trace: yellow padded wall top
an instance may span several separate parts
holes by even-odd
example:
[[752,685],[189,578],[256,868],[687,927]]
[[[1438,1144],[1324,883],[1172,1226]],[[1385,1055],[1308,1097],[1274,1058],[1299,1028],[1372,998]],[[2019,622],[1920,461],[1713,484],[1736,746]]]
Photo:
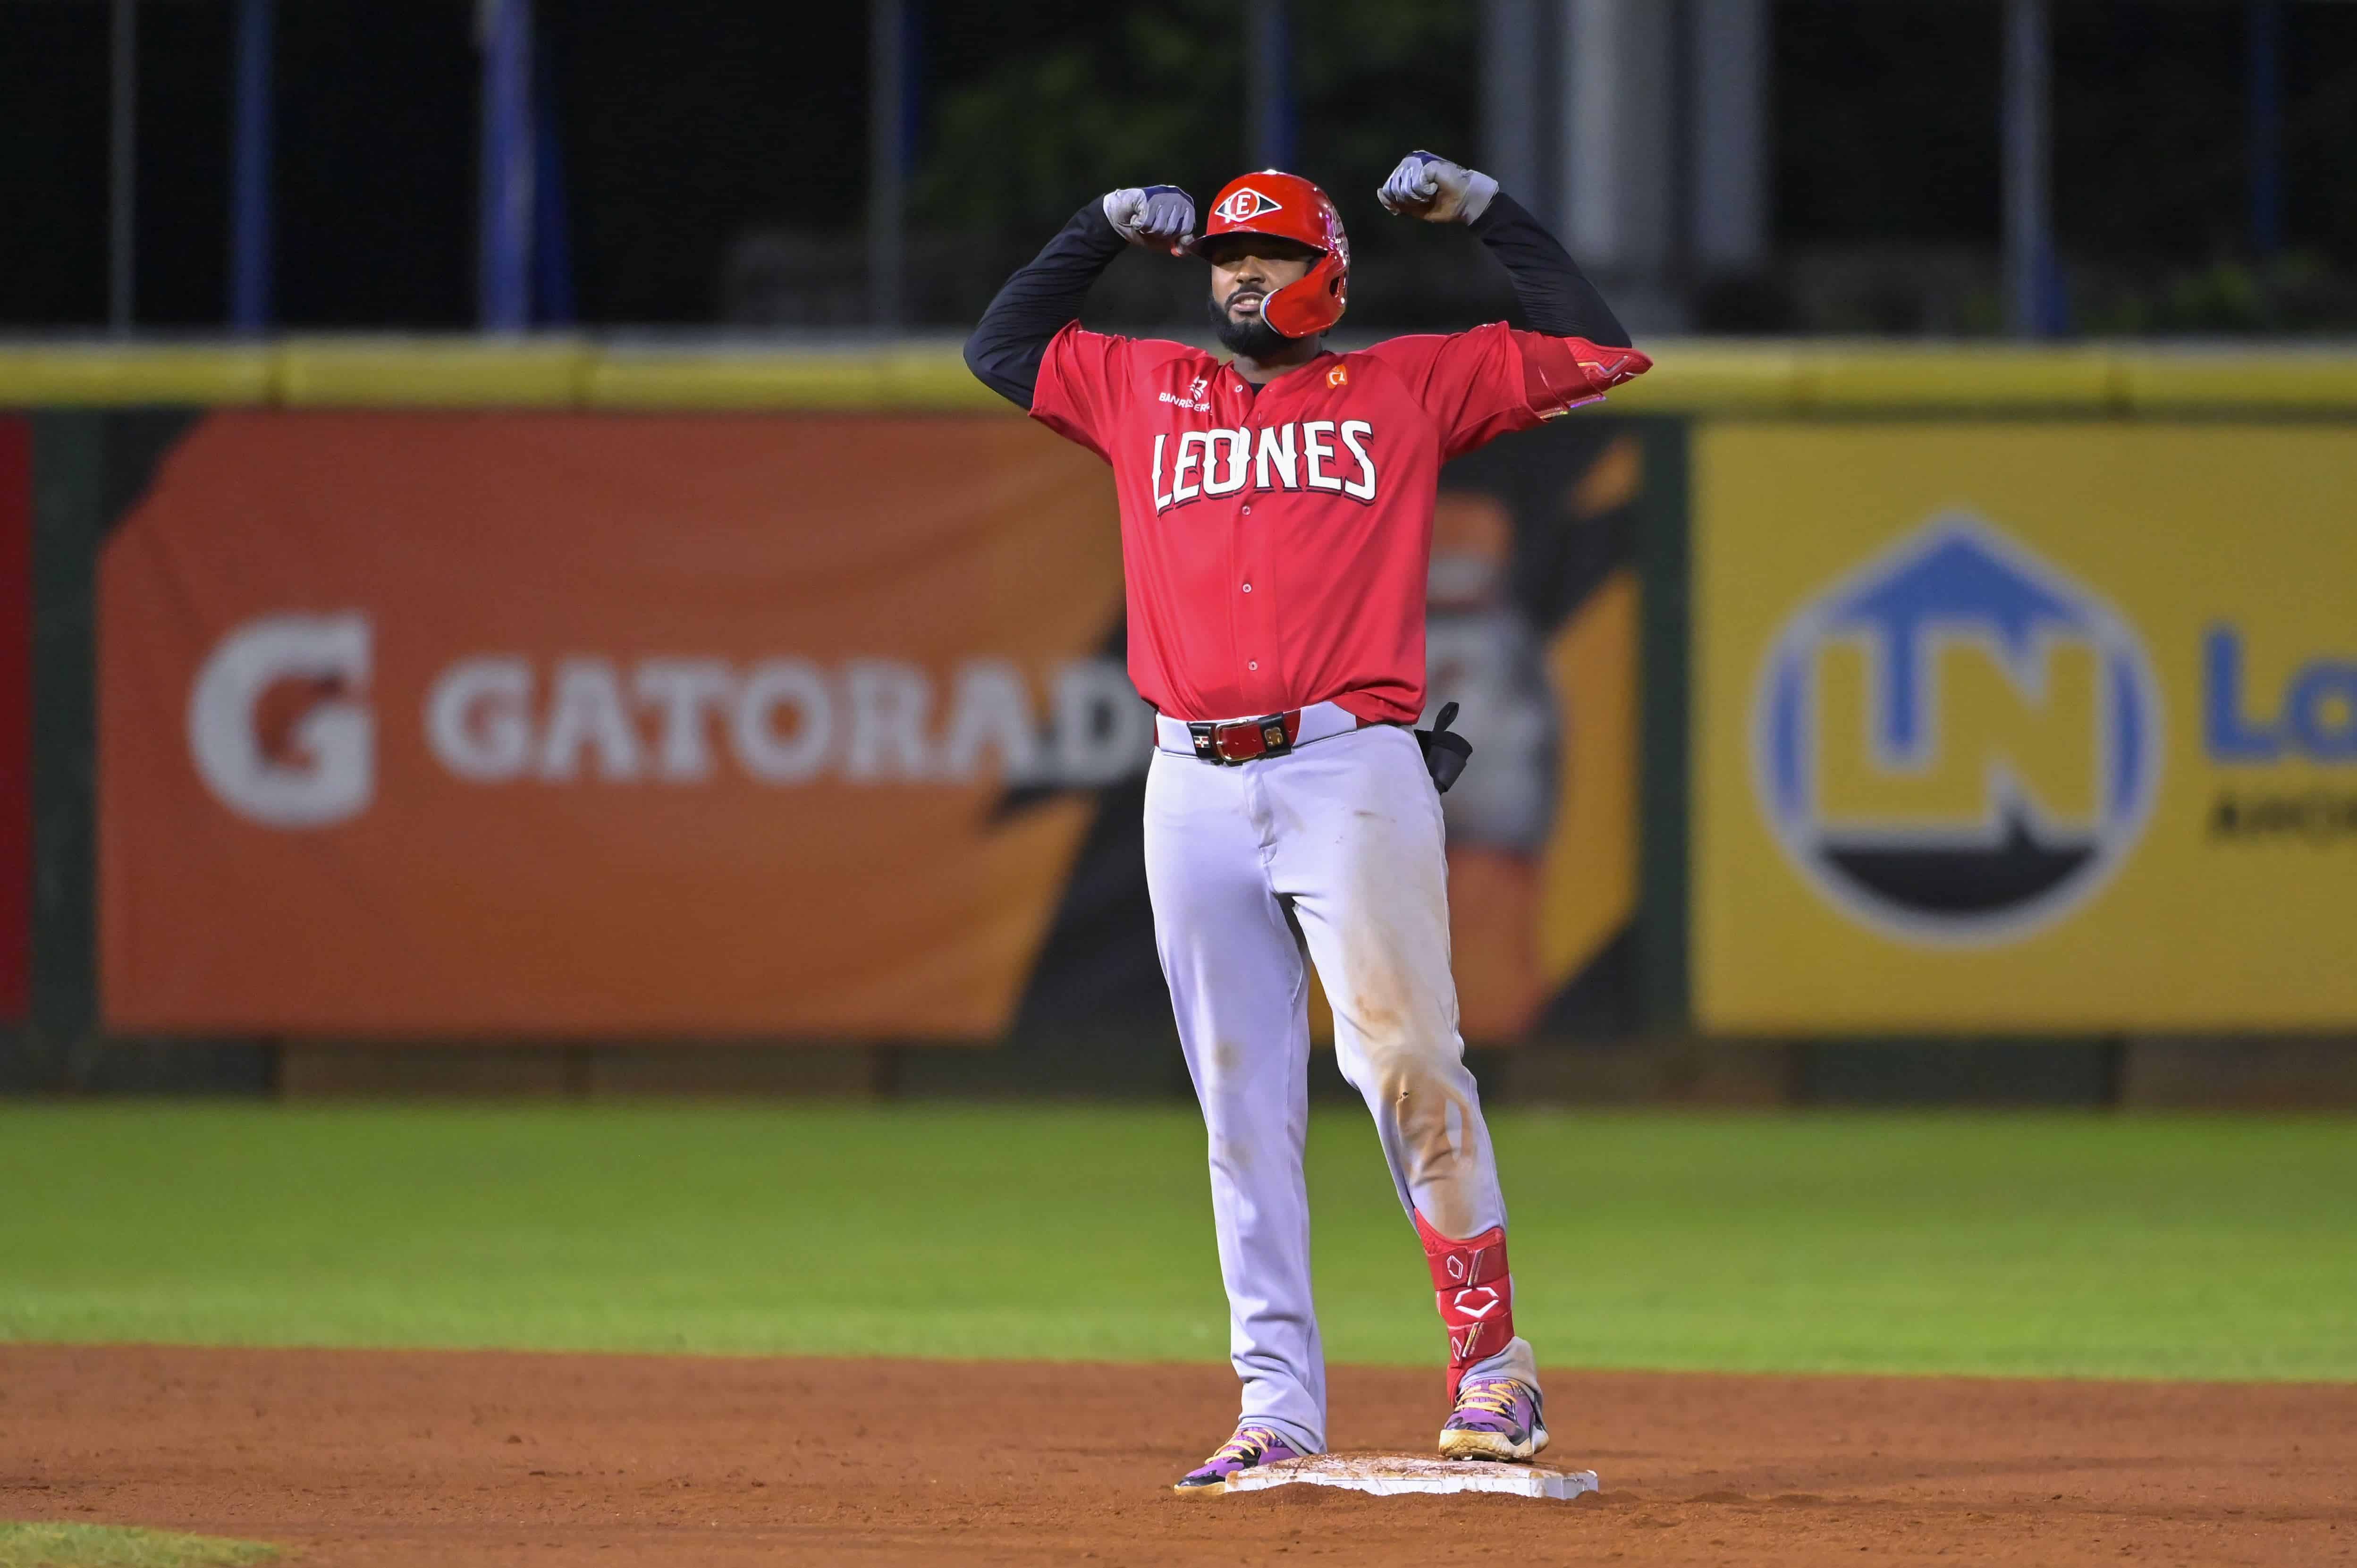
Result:
[[[953,341],[908,341],[812,349],[747,345],[603,344],[579,337],[492,339],[455,337],[293,338],[258,346],[0,342],[0,407],[169,404],[334,407],[1012,412],[966,371]],[[1657,369],[1611,396],[1616,412],[1746,415],[1911,411],[2111,414],[2154,413],[2357,414],[2357,351],[2097,344],[2049,347],[1993,343],[1932,345],[1866,340],[1665,340],[1647,342]]]

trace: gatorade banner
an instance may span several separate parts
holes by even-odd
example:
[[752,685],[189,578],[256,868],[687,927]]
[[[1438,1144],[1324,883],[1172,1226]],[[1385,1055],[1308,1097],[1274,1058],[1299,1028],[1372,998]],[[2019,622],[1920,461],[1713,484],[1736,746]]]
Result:
[[1121,618],[1120,564],[1102,465],[1039,431],[1006,421],[228,414],[204,420],[171,456],[102,558],[101,655],[102,978],[106,1024],[116,1030],[619,1036],[681,1031],[982,1036],[1006,1017],[1089,818],[1086,788],[1135,768],[1148,727],[1107,640]]
[[[106,543],[100,582],[100,965],[104,1025],[117,1032],[448,1038],[706,1036],[985,1041],[1020,1028],[1168,1027],[1139,859],[1137,818],[1152,727],[1124,671],[1119,537],[1103,464],[1027,423],[1004,419],[218,413],[191,426]],[[1449,806],[1469,1035],[1510,1039],[1610,990],[1634,896],[1634,602],[1626,519],[1646,488],[1640,442],[1606,422],[1563,422],[1451,468],[1435,560],[1434,663],[1481,752]]]
[[1810,1032],[2348,1028],[2357,1015],[2357,430],[2319,426],[1761,424],[1706,426],[1695,440],[1695,814],[1692,849],[1692,951],[1696,1018],[1715,1030]]

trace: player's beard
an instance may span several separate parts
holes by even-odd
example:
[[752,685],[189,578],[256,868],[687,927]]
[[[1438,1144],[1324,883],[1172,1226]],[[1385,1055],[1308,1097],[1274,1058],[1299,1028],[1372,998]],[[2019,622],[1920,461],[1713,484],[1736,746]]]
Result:
[[[1214,297],[1207,301],[1219,340],[1233,354],[1254,360],[1264,360],[1281,351],[1294,340],[1270,328],[1258,310],[1243,320],[1234,317]],[[1261,305],[1265,311],[1267,295],[1263,295]]]

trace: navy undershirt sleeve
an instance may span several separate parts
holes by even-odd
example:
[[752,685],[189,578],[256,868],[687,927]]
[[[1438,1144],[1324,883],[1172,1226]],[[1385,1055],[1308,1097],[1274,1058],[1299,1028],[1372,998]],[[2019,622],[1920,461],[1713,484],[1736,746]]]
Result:
[[1031,262],[1013,274],[994,298],[964,346],[964,362],[979,380],[1028,412],[1032,405],[1045,350],[1057,333],[1076,318],[1089,288],[1126,243],[1105,217],[1101,201],[1092,201],[1082,209]]
[[1506,269],[1530,329],[1551,336],[1583,338],[1601,347],[1631,347],[1630,336],[1560,242],[1525,208],[1501,191],[1469,226]]

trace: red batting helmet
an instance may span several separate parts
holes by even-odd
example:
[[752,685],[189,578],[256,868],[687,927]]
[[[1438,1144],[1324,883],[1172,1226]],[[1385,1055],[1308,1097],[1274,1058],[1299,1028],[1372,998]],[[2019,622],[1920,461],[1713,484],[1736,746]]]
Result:
[[1345,310],[1350,257],[1348,241],[1337,209],[1324,191],[1306,178],[1274,169],[1241,176],[1224,188],[1214,201],[1204,234],[1196,244],[1198,253],[1221,236],[1232,233],[1262,234],[1291,241],[1323,253],[1306,276],[1270,294],[1262,304],[1262,317],[1273,330],[1293,338],[1323,332],[1338,321]]

